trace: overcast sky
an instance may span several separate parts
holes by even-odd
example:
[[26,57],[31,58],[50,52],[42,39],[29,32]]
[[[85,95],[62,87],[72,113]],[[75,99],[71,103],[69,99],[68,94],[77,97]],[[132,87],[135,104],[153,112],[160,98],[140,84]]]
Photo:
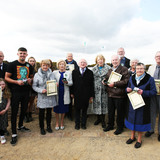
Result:
[[154,63],[154,58],[156,51],[160,50],[160,9],[158,8],[160,5],[160,0],[107,0],[13,0],[0,0],[0,50],[4,51],[5,60],[12,61],[18,58],[16,54],[19,47],[27,47],[29,56],[34,56],[37,61],[50,58],[52,61],[56,61],[60,59],[65,59],[67,52],[72,52],[76,61],[79,61],[80,58],[85,58],[89,64],[95,64],[94,60],[97,54],[102,54],[106,57],[106,62],[110,62],[111,55],[116,54],[119,47],[124,47],[126,52],[125,56],[131,59],[137,58],[142,62],[146,64]]

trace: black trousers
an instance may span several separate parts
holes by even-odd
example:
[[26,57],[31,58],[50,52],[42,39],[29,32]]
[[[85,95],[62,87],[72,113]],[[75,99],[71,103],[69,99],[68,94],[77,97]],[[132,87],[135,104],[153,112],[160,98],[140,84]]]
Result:
[[4,136],[5,131],[0,129],[0,136]]
[[[82,126],[83,124],[85,127],[87,120],[87,112],[88,106],[87,106],[85,107],[81,109],[80,109],[76,107],[75,108],[75,123],[76,125],[80,125],[80,121]],[[81,120],[80,118],[81,116]]]
[[125,105],[125,98],[115,98],[109,97],[108,100],[108,125],[112,127],[114,126],[115,115],[115,111],[117,108],[117,117],[116,121],[117,125],[117,128],[122,129],[123,129],[124,125],[124,121]]
[[23,126],[23,122],[26,110],[27,110],[29,97],[29,91],[19,92],[17,91],[13,92],[12,90],[11,106],[11,122],[12,134],[17,134],[16,124],[17,120],[17,116],[19,108],[20,103],[21,105],[20,109],[21,107],[19,118],[18,128],[19,127]]
[[43,108],[45,109],[40,108],[39,109],[39,125],[41,129],[44,129],[44,121],[45,111],[46,109],[46,121],[47,127],[50,127],[52,115],[51,111],[52,113],[52,108]]

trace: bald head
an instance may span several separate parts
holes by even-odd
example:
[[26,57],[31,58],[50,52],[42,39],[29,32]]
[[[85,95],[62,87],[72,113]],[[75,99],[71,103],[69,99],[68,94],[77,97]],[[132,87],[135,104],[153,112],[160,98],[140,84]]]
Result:
[[4,59],[4,55],[2,51],[0,51],[0,64],[2,64]]
[[67,53],[67,57],[66,57],[68,62],[71,62],[73,59],[73,54],[71,53]]
[[120,59],[118,55],[113,55],[111,58],[111,62],[114,68],[118,67],[120,63]]
[[81,59],[78,63],[78,66],[81,68],[85,68],[87,65],[87,61],[85,59]]

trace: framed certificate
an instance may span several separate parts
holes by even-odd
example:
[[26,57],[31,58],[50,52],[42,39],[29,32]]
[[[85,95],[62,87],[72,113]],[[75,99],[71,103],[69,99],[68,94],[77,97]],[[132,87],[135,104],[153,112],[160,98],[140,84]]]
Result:
[[74,64],[66,64],[66,70],[67,70],[72,72],[75,68],[74,69]]
[[0,103],[2,103],[2,89],[0,85]]
[[111,83],[113,83],[121,80],[122,75],[116,72],[112,71],[108,80],[109,85]]
[[157,95],[160,95],[160,79],[155,79],[155,83],[157,92]]
[[47,96],[57,95],[57,85],[55,80],[51,80],[46,82],[47,86]]
[[136,92],[137,91],[133,91],[127,94],[131,103],[134,110],[139,108],[145,105],[144,101],[141,95]]

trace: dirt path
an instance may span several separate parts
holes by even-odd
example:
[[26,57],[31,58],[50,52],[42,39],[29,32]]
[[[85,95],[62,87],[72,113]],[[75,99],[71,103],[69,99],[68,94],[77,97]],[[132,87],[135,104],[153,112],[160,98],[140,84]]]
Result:
[[[4,145],[0,145],[0,160],[113,160],[117,159],[119,160],[123,159],[136,160],[142,159],[149,160],[151,159],[158,160],[160,159],[159,151],[160,147],[160,142],[157,141],[157,134],[153,134],[151,138],[145,138],[143,135],[143,143],[141,149],[135,149],[134,144],[128,145],[124,142],[129,138],[130,134],[129,130],[127,129],[120,135],[116,136],[113,134],[114,130],[106,133],[102,131],[101,126],[94,126],[93,124],[95,120],[96,116],[89,116],[87,126],[87,130],[83,130],[81,129],[78,131],[74,129],[74,123],[65,118],[65,130],[61,131],[55,131],[50,134],[48,133],[44,136],[40,135],[38,123],[38,116],[34,114],[34,121],[31,123],[26,123],[25,126],[31,129],[31,133],[18,133],[18,143],[14,147],[10,145],[10,136],[5,138],[7,138],[7,143]],[[55,122],[55,118],[53,117],[52,129],[54,128]],[[8,129],[10,132],[10,127]]]

